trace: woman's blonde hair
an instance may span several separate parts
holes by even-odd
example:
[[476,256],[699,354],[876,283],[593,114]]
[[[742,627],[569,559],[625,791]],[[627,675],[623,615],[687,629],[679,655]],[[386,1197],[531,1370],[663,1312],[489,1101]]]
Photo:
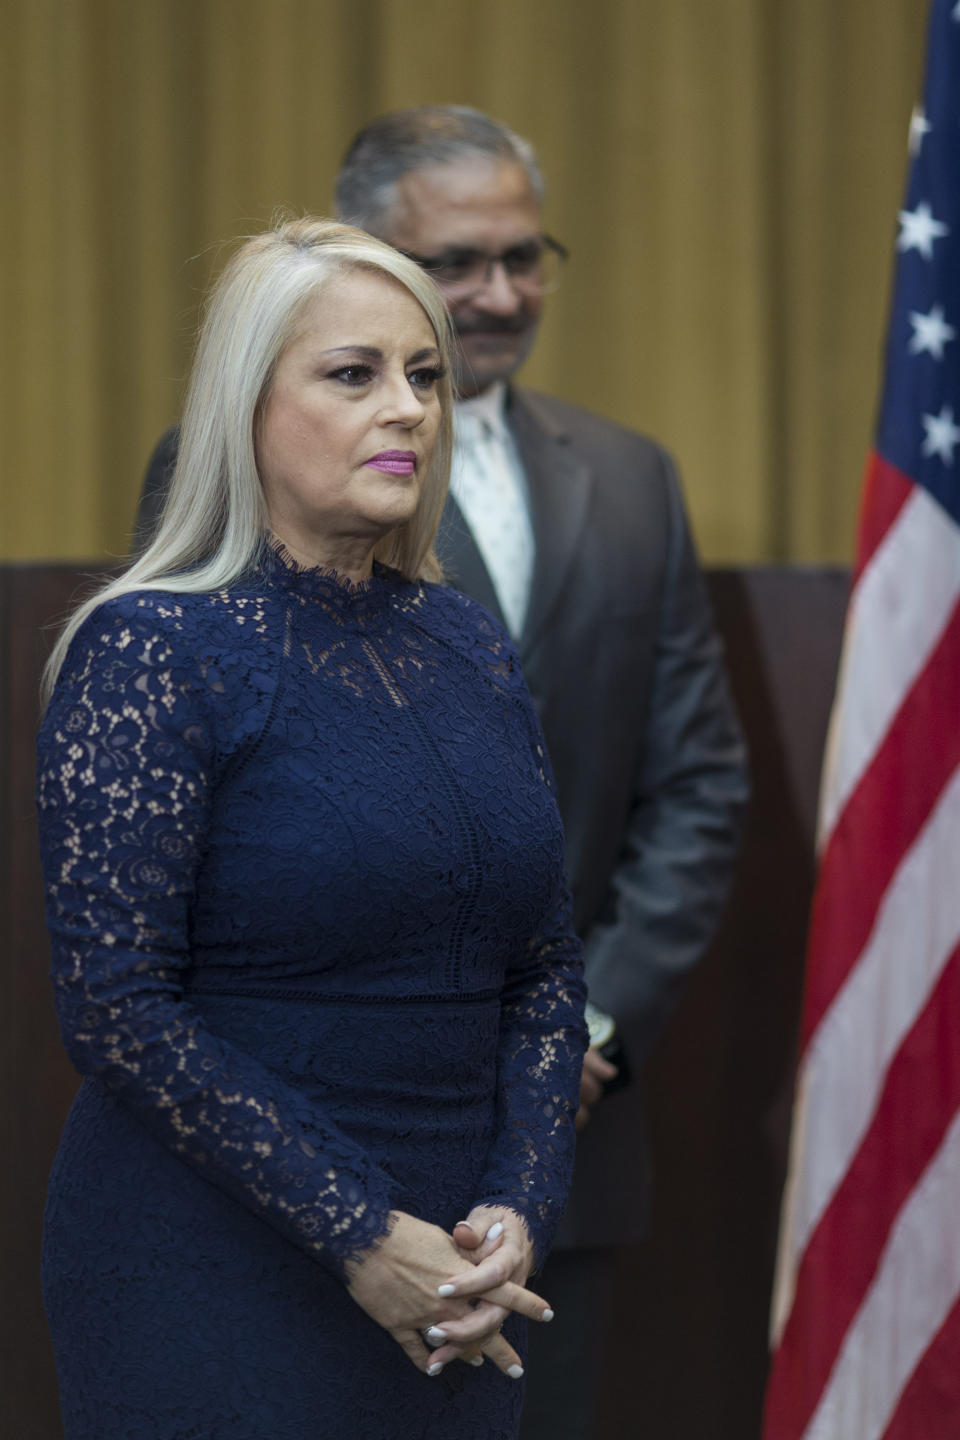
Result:
[[43,694],[48,699],[73,635],[90,613],[105,601],[134,590],[213,591],[225,588],[254,567],[269,525],[255,458],[256,427],[281,355],[294,336],[306,306],[332,280],[355,269],[378,271],[398,281],[420,303],[434,331],[445,374],[438,386],[442,418],[436,448],[415,514],[378,543],[373,557],[411,579],[441,579],[433,544],[446,496],[452,444],[452,396],[449,359],[452,331],[444,303],[432,281],[414,262],[361,230],[327,220],[307,217],[286,222],[245,242],[228,263],[210,293],[200,331],[185,404],[176,466],[167,499],[151,544],[122,575],[103,586],[73,613],[56,643],[44,673]]

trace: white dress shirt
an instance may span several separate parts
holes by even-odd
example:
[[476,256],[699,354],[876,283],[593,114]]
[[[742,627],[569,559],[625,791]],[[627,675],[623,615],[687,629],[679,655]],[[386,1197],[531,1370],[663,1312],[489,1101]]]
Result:
[[528,608],[535,553],[527,484],[517,450],[504,419],[505,386],[502,382],[476,397],[457,402],[454,409],[454,449],[450,489],[463,514],[487,568],[510,633],[516,638],[521,633]]

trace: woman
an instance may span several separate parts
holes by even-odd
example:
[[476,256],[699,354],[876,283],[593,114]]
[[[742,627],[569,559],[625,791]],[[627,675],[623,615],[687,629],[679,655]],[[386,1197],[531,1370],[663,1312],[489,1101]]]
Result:
[[246,242],[213,289],[189,389],[176,478],[153,545],[74,617],[50,662],[56,682],[39,738],[39,804],[57,1003],[67,1048],[86,1078],[68,1121],[51,1180],[45,1238],[45,1285],[68,1440],[255,1440],[514,1436],[519,1418],[524,1323],[550,1319],[548,1305],[524,1284],[548,1246],[568,1182],[583,1036],[580,958],[567,911],[560,829],[539,731],[509,641],[482,608],[440,584],[431,544],[444,500],[450,432],[446,313],[429,279],[392,249],[349,227],[303,219]]

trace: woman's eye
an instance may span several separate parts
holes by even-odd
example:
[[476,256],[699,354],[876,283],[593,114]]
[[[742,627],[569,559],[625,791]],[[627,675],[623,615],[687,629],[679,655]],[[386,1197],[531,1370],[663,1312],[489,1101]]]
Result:
[[445,371],[439,367],[421,367],[409,374],[408,378],[411,385],[417,389],[429,390],[435,387],[443,377]]
[[362,364],[355,364],[341,367],[331,373],[330,378],[340,381],[346,385],[358,387],[369,383],[372,377],[372,370],[370,366]]

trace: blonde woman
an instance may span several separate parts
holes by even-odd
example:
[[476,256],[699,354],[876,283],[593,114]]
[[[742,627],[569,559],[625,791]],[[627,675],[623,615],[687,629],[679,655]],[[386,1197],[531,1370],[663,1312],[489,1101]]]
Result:
[[245,242],[215,286],[200,336],[171,496],[153,543],[135,565],[76,612],[50,663],[51,696],[39,738],[39,806],[56,995],[65,1043],[84,1078],[51,1175],[43,1274],[67,1440],[321,1440],[514,1436],[519,1421],[525,1323],[549,1321],[549,1304],[525,1283],[547,1250],[569,1179],[584,1029],[579,949],[569,923],[560,827],[542,739],[509,640],[481,607],[442,585],[431,547],[444,499],[451,441],[447,317],[434,286],[413,263],[358,230],[305,219]]

